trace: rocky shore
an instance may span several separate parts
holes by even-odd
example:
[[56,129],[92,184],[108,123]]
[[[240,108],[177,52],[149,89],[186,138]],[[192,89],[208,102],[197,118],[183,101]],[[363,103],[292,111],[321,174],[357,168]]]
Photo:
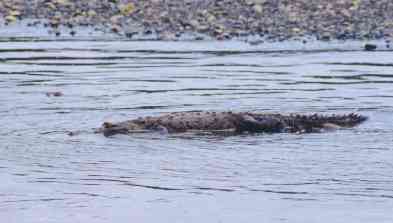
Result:
[[111,32],[131,38],[136,39],[141,36],[152,35],[157,39],[168,40],[176,40],[185,35],[191,35],[196,39],[203,39],[208,38],[222,40],[253,36],[263,39],[278,41],[293,39],[303,39],[308,36],[320,40],[342,40],[351,39],[362,40],[383,39],[390,40],[393,36],[393,1],[389,0],[239,0],[138,0],[0,0],[0,26],[10,26],[21,21],[30,21],[27,26],[40,26],[45,27],[55,36],[68,35],[78,35],[78,27],[88,27],[106,32]]

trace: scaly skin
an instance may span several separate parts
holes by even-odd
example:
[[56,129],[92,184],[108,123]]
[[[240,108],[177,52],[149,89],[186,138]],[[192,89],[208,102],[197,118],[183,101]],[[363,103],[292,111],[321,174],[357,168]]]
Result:
[[312,115],[297,115],[293,114],[289,115],[241,112],[237,113],[231,112],[177,112],[155,117],[148,117],[135,119],[117,123],[113,123],[105,122],[102,127],[96,130],[97,133],[102,133],[106,136],[118,134],[125,134],[149,132],[174,133],[178,133],[198,131],[203,132],[231,132],[235,134],[250,133],[278,133],[282,132],[299,133],[322,132],[320,131],[349,127],[353,127],[365,121],[367,117],[355,114],[325,116],[316,114]]

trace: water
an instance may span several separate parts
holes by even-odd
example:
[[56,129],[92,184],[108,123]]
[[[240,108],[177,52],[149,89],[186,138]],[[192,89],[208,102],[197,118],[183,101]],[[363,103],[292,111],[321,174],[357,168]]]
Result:
[[[67,41],[2,41],[0,45],[0,159],[0,217],[10,222],[259,222],[392,222],[393,196],[393,115],[393,74],[392,51],[366,52],[325,47],[290,50],[285,50],[273,44],[271,49],[261,46],[250,46],[243,43],[185,42]],[[357,128],[322,134],[282,134],[226,137],[181,135],[172,136],[158,135],[119,136],[109,138],[90,133],[69,137],[66,131],[87,130],[100,126],[103,121],[117,121],[168,112],[191,110],[291,112],[312,113],[339,113],[356,112],[369,116],[370,120]],[[62,91],[63,97],[47,97],[45,92]]]

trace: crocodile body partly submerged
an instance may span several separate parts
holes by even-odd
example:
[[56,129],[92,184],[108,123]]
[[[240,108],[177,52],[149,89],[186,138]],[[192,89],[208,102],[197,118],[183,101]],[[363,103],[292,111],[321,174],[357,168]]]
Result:
[[154,117],[139,118],[122,122],[115,123],[105,122],[102,127],[96,130],[97,133],[102,133],[106,136],[118,134],[126,134],[146,132],[178,133],[194,131],[199,132],[229,132],[234,134],[251,133],[278,133],[282,132],[295,133],[299,133],[320,132],[324,130],[335,129],[340,128],[353,127],[365,121],[367,117],[353,113],[344,115],[328,115],[330,116],[316,114],[310,115],[306,115],[292,114],[288,115],[260,113],[242,112],[176,112]]

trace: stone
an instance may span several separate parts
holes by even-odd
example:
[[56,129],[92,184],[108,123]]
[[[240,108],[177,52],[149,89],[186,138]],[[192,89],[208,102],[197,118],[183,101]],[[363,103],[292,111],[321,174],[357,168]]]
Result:
[[367,51],[375,51],[377,49],[377,45],[368,43],[364,45],[364,50]]
[[51,96],[55,97],[59,97],[63,96],[63,93],[59,91],[54,91],[56,92],[47,92],[46,95],[48,97],[53,97]]
[[[333,0],[329,1],[319,0],[242,0],[238,1],[220,0],[148,0],[141,1],[132,0],[0,0],[0,16],[6,25],[25,19],[39,19],[43,22],[52,21],[54,17],[59,18],[58,23],[46,28],[51,29],[59,28],[64,24],[71,24],[75,27],[80,26],[92,26],[94,30],[109,31],[114,24],[119,27],[111,30],[122,35],[129,35],[129,32],[118,32],[131,24],[137,26],[144,27],[140,30],[158,30],[162,32],[170,32],[175,35],[184,31],[214,38],[223,38],[222,33],[230,33],[231,37],[243,32],[250,37],[256,34],[263,34],[263,39],[275,41],[304,36],[308,36],[324,40],[345,39],[369,40],[393,37],[393,26],[392,17],[393,5],[387,0]],[[223,26],[217,30],[217,25]]]
[[135,7],[133,3],[129,3],[127,4],[123,4],[119,6],[119,9],[122,15],[127,16],[131,15],[135,10]]
[[261,14],[263,11],[263,7],[259,4],[255,4],[253,7],[253,9],[256,13]]

